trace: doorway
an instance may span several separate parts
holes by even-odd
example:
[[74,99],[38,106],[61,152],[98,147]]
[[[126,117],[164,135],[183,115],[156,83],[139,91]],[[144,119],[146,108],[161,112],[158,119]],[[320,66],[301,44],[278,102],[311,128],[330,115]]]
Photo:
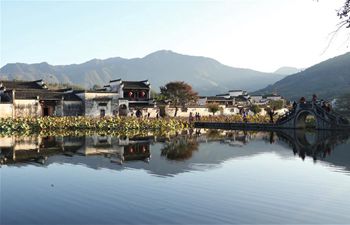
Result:
[[105,117],[106,112],[105,109],[101,109],[100,112],[100,116],[101,118]]
[[49,112],[49,108],[48,107],[44,107],[43,110],[43,116],[46,117],[50,115]]

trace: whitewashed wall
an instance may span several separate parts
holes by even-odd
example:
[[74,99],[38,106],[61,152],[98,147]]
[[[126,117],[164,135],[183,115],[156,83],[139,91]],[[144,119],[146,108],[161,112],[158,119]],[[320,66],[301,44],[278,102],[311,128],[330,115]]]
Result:
[[7,103],[5,104],[1,103],[0,106],[0,118],[5,118],[12,117],[13,115],[13,107],[12,103],[7,104]]
[[39,103],[39,100],[34,100],[15,100],[14,102],[15,106],[14,107],[15,113],[15,117],[32,117],[41,116],[42,114],[42,108]]
[[15,142],[15,138],[13,137],[0,137],[0,148],[8,148],[13,147]]

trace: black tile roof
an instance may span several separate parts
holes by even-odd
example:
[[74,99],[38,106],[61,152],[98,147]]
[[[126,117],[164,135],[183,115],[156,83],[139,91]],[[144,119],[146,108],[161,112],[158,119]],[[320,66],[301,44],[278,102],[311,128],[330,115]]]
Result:
[[71,88],[64,88],[62,89],[50,89],[51,91],[58,92],[71,92],[74,90]]
[[82,101],[80,98],[73,93],[68,93],[56,92],[43,89],[44,90],[30,89],[32,90],[29,89],[25,90],[17,90],[15,93],[15,99],[37,99],[38,96],[40,100],[61,100],[62,98],[67,101]]
[[43,80],[38,80],[36,81],[0,81],[0,86],[7,89],[44,89],[42,85],[39,84],[37,84]]
[[1,101],[0,102],[11,102],[11,96],[12,92],[5,92],[1,94],[0,95]]
[[227,98],[220,96],[211,96],[206,98],[208,99],[206,100],[215,101],[231,101],[234,99],[230,97],[231,98]]
[[120,77],[119,79],[110,80],[110,82],[112,82],[121,81]]
[[248,101],[248,99],[241,95],[236,97],[235,98],[236,101],[244,102]]
[[145,83],[148,81],[122,81],[122,84],[125,86],[122,88],[127,89],[147,89],[148,91],[149,87],[150,89],[149,84]]
[[67,93],[63,95],[65,101],[82,101],[82,99],[73,93]]

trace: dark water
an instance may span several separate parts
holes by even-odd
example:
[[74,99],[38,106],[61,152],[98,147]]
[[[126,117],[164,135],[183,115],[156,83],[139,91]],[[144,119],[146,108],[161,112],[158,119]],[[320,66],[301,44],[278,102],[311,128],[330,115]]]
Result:
[[280,133],[230,131],[201,131],[168,137],[120,137],[102,136],[80,137],[0,137],[1,163],[1,224],[230,224],[235,223],[254,224],[259,223],[308,224],[313,223],[322,224],[350,224],[350,142],[347,134],[322,132],[312,133],[290,131]]

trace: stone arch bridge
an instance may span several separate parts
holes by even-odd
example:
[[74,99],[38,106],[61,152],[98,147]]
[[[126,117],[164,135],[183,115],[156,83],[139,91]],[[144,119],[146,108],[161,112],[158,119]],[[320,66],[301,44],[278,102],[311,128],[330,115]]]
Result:
[[323,130],[342,129],[350,129],[349,121],[340,115],[334,112],[329,112],[323,108],[318,104],[310,102],[305,103],[301,103],[297,104],[295,108],[287,113],[277,121],[275,125],[281,128],[293,128],[298,129],[307,127],[306,120],[307,116],[312,115],[315,119],[315,129]]

